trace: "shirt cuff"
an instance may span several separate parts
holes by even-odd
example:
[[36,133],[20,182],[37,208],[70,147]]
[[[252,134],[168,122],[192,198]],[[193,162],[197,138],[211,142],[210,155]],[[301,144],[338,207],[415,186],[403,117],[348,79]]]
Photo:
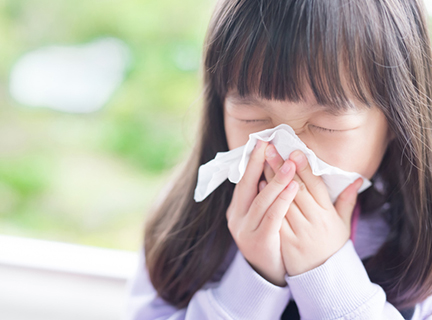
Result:
[[356,309],[363,304],[376,293],[377,287],[371,282],[362,262],[354,248],[352,241],[348,240],[346,244],[321,265],[304,273],[294,276],[285,276],[286,280],[299,310],[302,319],[332,319],[340,317],[349,313]]
[[273,319],[280,318],[290,298],[290,290],[288,285],[281,287],[273,284],[265,279],[254,270],[246,260],[239,250],[238,250],[231,264],[220,281],[220,285],[213,290],[213,294],[215,299],[228,314],[234,319]]

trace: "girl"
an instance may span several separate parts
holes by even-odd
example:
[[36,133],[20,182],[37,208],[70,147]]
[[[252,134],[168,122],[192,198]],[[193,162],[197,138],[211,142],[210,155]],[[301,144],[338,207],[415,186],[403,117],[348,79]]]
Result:
[[[144,248],[140,268],[131,287],[127,319],[430,319],[432,314],[432,57],[424,5],[420,0],[220,0],[212,17],[204,46],[204,77],[205,99],[199,138],[189,160],[146,223]],[[246,143],[249,134],[277,126],[282,123],[290,125],[302,141],[323,161],[347,171],[356,171],[372,181],[374,185],[357,195],[360,179],[347,187],[333,204],[320,177],[314,176],[301,152],[293,152],[285,162],[270,143],[257,143],[242,179],[236,186],[227,180],[201,203],[193,201],[199,166],[214,158],[217,152],[230,150]]]

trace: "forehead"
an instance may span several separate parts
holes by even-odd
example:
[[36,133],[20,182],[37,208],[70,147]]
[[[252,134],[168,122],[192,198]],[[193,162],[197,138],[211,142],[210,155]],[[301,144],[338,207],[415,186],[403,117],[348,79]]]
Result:
[[[349,99],[347,103],[342,110],[342,108],[338,108],[334,105],[324,104],[320,104],[315,101],[317,100],[311,100],[309,101],[302,101],[302,105],[306,112],[319,111],[335,116],[343,115],[349,113],[360,113],[365,111],[366,106],[357,102],[357,103]],[[241,96],[237,91],[233,91],[233,90],[228,92],[226,96],[226,100],[231,103],[234,107],[239,106],[239,107],[244,106],[255,107],[265,109],[270,109],[269,100],[261,98],[255,95],[247,94],[249,95]],[[280,100],[276,101],[284,102]]]

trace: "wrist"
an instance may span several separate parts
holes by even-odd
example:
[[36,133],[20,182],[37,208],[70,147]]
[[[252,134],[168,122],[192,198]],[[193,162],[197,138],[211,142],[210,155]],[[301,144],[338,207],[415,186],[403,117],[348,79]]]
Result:
[[246,259],[245,258],[246,261],[255,272],[259,274],[262,278],[271,283],[274,285],[281,287],[285,287],[287,285],[286,278],[287,273],[286,272],[284,268],[280,268],[280,270],[274,270],[276,269],[268,270],[264,270],[260,268],[261,267],[255,265]]

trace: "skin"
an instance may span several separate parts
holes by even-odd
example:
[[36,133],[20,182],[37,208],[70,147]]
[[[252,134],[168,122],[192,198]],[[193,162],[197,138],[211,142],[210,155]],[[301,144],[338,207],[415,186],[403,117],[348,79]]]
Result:
[[[308,271],[321,265],[347,242],[350,236],[350,220],[363,179],[359,178],[342,192],[334,204],[330,200],[326,187],[321,177],[313,175],[307,159],[300,150],[294,151],[285,162],[271,143],[259,142],[254,149],[242,180],[236,185],[231,203],[227,211],[228,227],[240,251],[252,267],[262,276],[269,281],[280,286],[286,285],[285,275],[294,276]],[[375,107],[369,109],[354,99],[350,100],[359,109],[346,111],[338,115],[328,114],[324,106],[318,106],[309,90],[305,101],[296,103],[284,101],[264,100],[252,95],[246,100],[239,98],[235,91],[228,92],[224,102],[224,123],[228,145],[230,150],[243,145],[248,141],[249,134],[274,127],[283,123],[290,125],[302,141],[323,161],[344,170],[357,172],[370,179],[377,170],[389,143],[394,137],[382,112]],[[333,132],[325,131],[316,127],[337,130]]]

